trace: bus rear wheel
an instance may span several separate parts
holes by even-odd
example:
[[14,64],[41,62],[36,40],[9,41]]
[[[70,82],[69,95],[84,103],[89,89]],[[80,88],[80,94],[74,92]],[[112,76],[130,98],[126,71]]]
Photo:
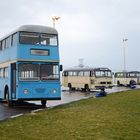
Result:
[[85,91],[89,92],[90,90],[88,85],[85,85]]
[[117,86],[120,86],[120,81],[117,81]]
[[72,91],[72,86],[70,82],[68,85],[69,90]]
[[47,101],[44,99],[40,101],[42,102],[41,103],[42,107],[46,107],[46,105]]

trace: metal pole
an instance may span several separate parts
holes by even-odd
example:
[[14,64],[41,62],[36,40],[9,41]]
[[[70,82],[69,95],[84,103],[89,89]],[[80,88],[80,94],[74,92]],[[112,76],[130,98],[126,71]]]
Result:
[[55,28],[55,20],[56,19],[52,18],[53,22],[53,28]]
[[125,48],[127,47],[127,43],[128,39],[123,39],[123,55],[124,67],[124,71],[126,71],[126,53],[125,55],[126,51]]
[[125,57],[125,46],[123,46],[123,50],[124,62],[124,71],[126,71],[126,63],[125,60],[126,62]]
[[53,23],[53,28],[55,28],[55,21],[59,19],[60,19],[60,17],[54,16],[52,17]]

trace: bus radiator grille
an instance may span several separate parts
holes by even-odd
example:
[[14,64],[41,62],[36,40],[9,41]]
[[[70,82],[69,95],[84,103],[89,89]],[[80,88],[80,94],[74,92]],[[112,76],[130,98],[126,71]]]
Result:
[[44,88],[36,88],[35,91],[39,93],[43,93],[47,90]]

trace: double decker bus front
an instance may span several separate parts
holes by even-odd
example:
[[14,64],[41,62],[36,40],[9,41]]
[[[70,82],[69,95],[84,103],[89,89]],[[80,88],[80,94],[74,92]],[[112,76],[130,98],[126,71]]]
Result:
[[20,30],[19,33],[19,38],[17,58],[17,70],[18,68],[17,75],[17,82],[16,93],[15,98],[18,100],[42,100],[40,101],[52,100],[61,99],[60,79],[59,60],[58,39],[58,35],[56,30],[52,28],[48,27],[36,26],[26,26]]

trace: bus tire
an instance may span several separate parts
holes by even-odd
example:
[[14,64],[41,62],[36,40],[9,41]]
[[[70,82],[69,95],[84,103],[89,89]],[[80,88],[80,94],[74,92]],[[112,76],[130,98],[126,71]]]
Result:
[[117,86],[120,86],[120,81],[117,81]]
[[136,82],[133,80],[131,80],[129,84],[129,86],[136,85]]
[[9,99],[9,89],[7,88],[5,92],[5,98],[8,106],[11,107],[13,106],[13,102],[10,100]]
[[88,84],[86,84],[85,87],[85,91],[89,92],[90,90]]
[[47,101],[44,99],[42,99],[41,102],[42,107],[46,107],[46,105]]
[[71,83],[68,83],[69,90],[72,91],[72,87]]

